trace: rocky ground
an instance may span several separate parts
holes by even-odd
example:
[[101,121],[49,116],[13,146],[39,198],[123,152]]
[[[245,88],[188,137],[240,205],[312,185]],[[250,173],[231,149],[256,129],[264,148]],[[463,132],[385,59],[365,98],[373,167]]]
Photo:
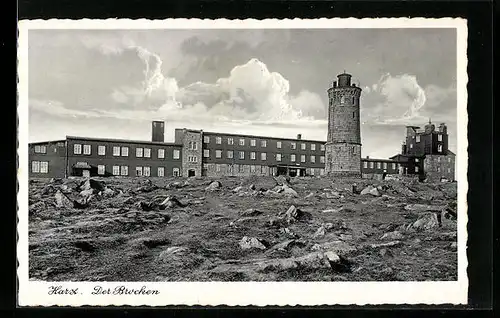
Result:
[[336,180],[308,177],[287,180],[283,177],[254,177],[244,178],[229,177],[218,179],[199,178],[171,179],[114,178],[30,180],[29,211],[29,270],[31,279],[55,281],[366,281],[394,281],[457,280],[456,227],[456,183],[431,184],[414,182],[359,180]]

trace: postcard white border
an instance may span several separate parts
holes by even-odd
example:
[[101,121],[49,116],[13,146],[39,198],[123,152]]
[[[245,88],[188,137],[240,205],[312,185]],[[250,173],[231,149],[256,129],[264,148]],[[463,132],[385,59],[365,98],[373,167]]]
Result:
[[[18,109],[19,122],[18,131],[19,144],[18,153],[19,158],[18,179],[19,183],[18,202],[18,243],[17,247],[18,263],[18,306],[76,306],[89,305],[94,306],[119,305],[142,306],[191,305],[265,306],[270,305],[303,305],[307,306],[322,305],[415,304],[467,304],[468,287],[466,245],[467,241],[467,164],[468,160],[467,123],[467,20],[456,18],[428,19],[424,18],[401,18],[323,19],[273,19],[259,20],[195,19],[139,20],[121,19],[93,20],[89,19],[75,20],[19,20],[18,68],[19,72],[18,92],[19,96]],[[449,282],[226,282],[137,282],[133,283],[101,282],[62,282],[57,284],[69,288],[78,287],[83,294],[74,296],[66,295],[47,295],[48,287],[56,284],[29,280],[28,275],[28,146],[28,30],[33,29],[201,29],[250,29],[273,28],[277,29],[318,28],[455,28],[457,32],[457,128],[458,139],[457,160],[458,200],[458,243],[458,280]],[[112,288],[122,285],[138,289],[143,286],[161,291],[158,296],[96,296],[89,294],[96,284]]]

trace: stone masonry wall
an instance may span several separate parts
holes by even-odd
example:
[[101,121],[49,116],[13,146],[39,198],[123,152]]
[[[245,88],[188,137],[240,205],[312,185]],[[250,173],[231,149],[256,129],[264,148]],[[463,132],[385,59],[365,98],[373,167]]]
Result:
[[451,181],[455,181],[455,156],[449,155],[426,155],[424,162],[424,170],[426,177],[427,181],[438,182],[443,178]]
[[[202,176],[202,133],[200,132],[184,130],[181,137],[183,146],[182,154],[182,176],[187,177],[189,170],[195,170],[195,176]],[[196,144],[195,150],[190,148],[190,142],[195,142]],[[190,161],[190,157],[196,157],[196,162]]]
[[361,177],[361,146],[355,144],[344,143],[340,144],[326,144],[326,161],[325,168],[328,175],[339,176],[352,176]]

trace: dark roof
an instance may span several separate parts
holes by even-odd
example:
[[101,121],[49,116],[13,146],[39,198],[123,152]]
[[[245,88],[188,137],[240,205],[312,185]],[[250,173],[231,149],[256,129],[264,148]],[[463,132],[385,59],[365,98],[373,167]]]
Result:
[[361,161],[365,161],[372,162],[370,161],[377,162],[395,162],[395,163],[398,161],[390,159],[385,159],[369,158],[361,158]]
[[182,144],[178,143],[156,142],[141,140],[116,139],[108,138],[96,138],[90,137],[70,136],[66,136],[67,139],[79,140],[98,141],[106,142],[127,143],[146,144],[151,145],[172,146],[182,146]]
[[324,144],[327,142],[325,141],[311,140],[303,139],[299,139],[275,137],[264,136],[252,135],[235,134],[229,133],[209,132],[204,132],[204,134],[209,134],[223,136],[241,137],[252,138],[266,139],[281,140],[285,140],[299,142],[312,142]]
[[64,138],[63,140],[56,140],[48,141],[44,141],[32,142],[28,144],[31,145],[47,144],[61,142],[65,142]]

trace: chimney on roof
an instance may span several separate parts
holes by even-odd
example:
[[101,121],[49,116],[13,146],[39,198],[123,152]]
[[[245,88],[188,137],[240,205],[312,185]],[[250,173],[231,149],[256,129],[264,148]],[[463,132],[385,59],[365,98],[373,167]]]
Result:
[[366,159],[369,159],[369,156],[366,156]]
[[152,124],[152,142],[164,142],[164,138],[165,124],[163,121],[153,121]]
[[302,135],[301,134],[297,134],[297,139],[300,140],[301,140]]

